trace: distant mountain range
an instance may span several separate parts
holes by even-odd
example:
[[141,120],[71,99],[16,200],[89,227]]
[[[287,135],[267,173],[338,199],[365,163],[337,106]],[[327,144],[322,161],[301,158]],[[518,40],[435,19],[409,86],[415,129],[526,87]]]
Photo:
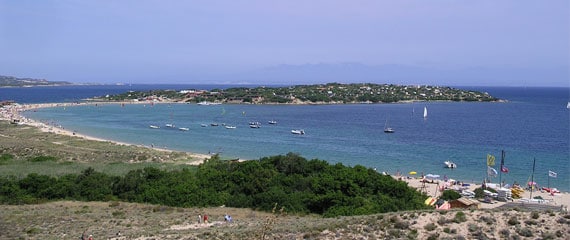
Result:
[[15,77],[11,76],[4,76],[0,75],[0,87],[18,87],[41,86],[51,86],[68,85],[72,85],[72,83],[63,81],[49,81],[45,79],[22,78]]
[[331,64],[327,63],[292,65],[283,64],[256,70],[249,72],[232,76],[236,80],[240,80],[244,83],[252,83],[263,82],[267,84],[284,84],[288,85],[307,84],[313,84],[326,82],[357,83],[367,82],[376,83],[385,83],[407,85],[413,85],[417,84],[426,85],[461,86],[534,86],[568,86],[568,78],[569,74],[567,66],[535,67],[530,68],[504,67],[478,67],[452,68],[448,69],[396,64],[370,65],[357,63],[345,63]]

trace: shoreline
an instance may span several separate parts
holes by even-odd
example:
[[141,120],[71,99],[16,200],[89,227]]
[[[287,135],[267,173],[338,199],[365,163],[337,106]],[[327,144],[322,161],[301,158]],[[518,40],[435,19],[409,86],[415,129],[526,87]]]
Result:
[[[21,113],[26,111],[30,111],[41,108],[60,107],[69,107],[81,105],[109,105],[132,104],[188,104],[177,102],[145,102],[92,102],[70,103],[52,103],[30,104],[16,104],[1,108],[0,115],[0,120],[4,120],[8,121],[19,120],[18,124],[22,124],[34,127],[44,132],[59,134],[69,136],[73,136],[89,140],[104,142],[108,142],[119,145],[142,147],[149,149],[166,152],[183,152],[197,160],[185,164],[198,165],[204,162],[204,160],[212,156],[208,154],[202,154],[184,151],[177,151],[164,148],[129,143],[90,136],[66,129],[61,126],[53,125],[47,123],[24,117]],[[414,188],[419,191],[425,191],[427,196],[435,197],[440,195],[439,183],[445,183],[441,180],[437,180],[435,184],[429,183],[423,184],[419,178],[412,178],[405,176],[392,175],[396,179],[406,182],[409,186]],[[570,192],[565,192],[557,193],[553,195],[540,191],[533,191],[533,196],[541,196],[548,204],[557,206],[561,205],[566,206],[570,206]],[[481,202],[481,208],[495,208],[504,205],[506,202],[495,201],[490,204]],[[471,183],[468,190],[472,191],[481,185],[476,183]],[[522,201],[529,193],[526,189],[522,198],[514,200],[518,202]],[[452,189],[451,187],[446,189]]]
[[59,134],[61,135],[77,137],[82,139],[103,142],[108,142],[119,145],[126,146],[132,146],[141,147],[164,152],[184,152],[197,161],[188,162],[187,165],[200,165],[207,159],[211,157],[211,155],[184,151],[178,151],[165,148],[135,144],[113,140],[105,139],[91,136],[66,129],[61,126],[55,125],[24,117],[21,113],[25,111],[30,111],[35,109],[57,107],[63,107],[83,105],[112,104],[148,104],[145,102],[136,103],[138,102],[100,102],[96,103],[52,103],[30,104],[9,105],[13,107],[4,108],[0,108],[4,110],[0,112],[0,120],[10,121],[12,124],[15,119],[17,123],[37,128],[42,132]]
[[[425,192],[428,196],[436,198],[441,196],[442,190],[459,190],[464,189],[472,192],[477,188],[481,187],[481,184],[473,183],[469,183],[469,186],[464,187],[452,184],[446,181],[440,180],[436,180],[429,182],[425,180],[422,183],[422,178],[415,178],[402,175],[391,175],[394,179],[405,182],[408,186],[412,187],[421,192]],[[530,192],[525,188],[521,196],[521,198],[515,199],[511,202],[518,203],[522,203],[557,206],[568,209],[570,206],[570,193],[561,191],[560,193],[551,194],[542,190],[538,190],[532,191],[533,198],[539,196],[545,201],[541,203],[532,203],[529,198]],[[505,202],[494,200],[490,203],[480,202],[480,209],[490,209],[500,207],[510,202]]]

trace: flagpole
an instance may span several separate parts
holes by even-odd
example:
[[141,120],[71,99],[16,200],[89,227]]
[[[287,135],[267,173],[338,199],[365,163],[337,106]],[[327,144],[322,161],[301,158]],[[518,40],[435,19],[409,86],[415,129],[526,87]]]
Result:
[[502,150],[501,155],[501,161],[499,173],[499,185],[501,189],[502,187],[502,180],[501,182],[503,169],[504,162],[504,158],[505,154],[504,150]]
[[[548,189],[550,189],[550,173],[548,173],[548,178],[547,176],[548,180]],[[551,189],[550,191],[552,191]]]
[[531,178],[530,193],[530,199],[532,202],[532,195],[534,184],[534,179],[535,163],[536,159],[534,157],[533,159],[533,168]]

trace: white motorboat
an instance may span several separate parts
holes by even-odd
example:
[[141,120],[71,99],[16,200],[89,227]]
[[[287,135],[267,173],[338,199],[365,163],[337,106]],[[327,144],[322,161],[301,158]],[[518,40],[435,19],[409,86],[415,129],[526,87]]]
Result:
[[457,166],[454,162],[450,161],[445,161],[444,163],[446,168],[457,168]]
[[300,129],[301,130],[291,130],[291,132],[292,134],[303,135],[305,134],[304,130]]

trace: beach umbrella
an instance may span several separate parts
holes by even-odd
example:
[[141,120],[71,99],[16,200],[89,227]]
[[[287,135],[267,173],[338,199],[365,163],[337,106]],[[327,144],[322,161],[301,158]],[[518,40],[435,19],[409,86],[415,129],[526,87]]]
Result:
[[414,171],[410,171],[409,173],[410,175],[414,175],[418,173]]
[[528,182],[528,184],[529,186],[538,184],[535,182]]

